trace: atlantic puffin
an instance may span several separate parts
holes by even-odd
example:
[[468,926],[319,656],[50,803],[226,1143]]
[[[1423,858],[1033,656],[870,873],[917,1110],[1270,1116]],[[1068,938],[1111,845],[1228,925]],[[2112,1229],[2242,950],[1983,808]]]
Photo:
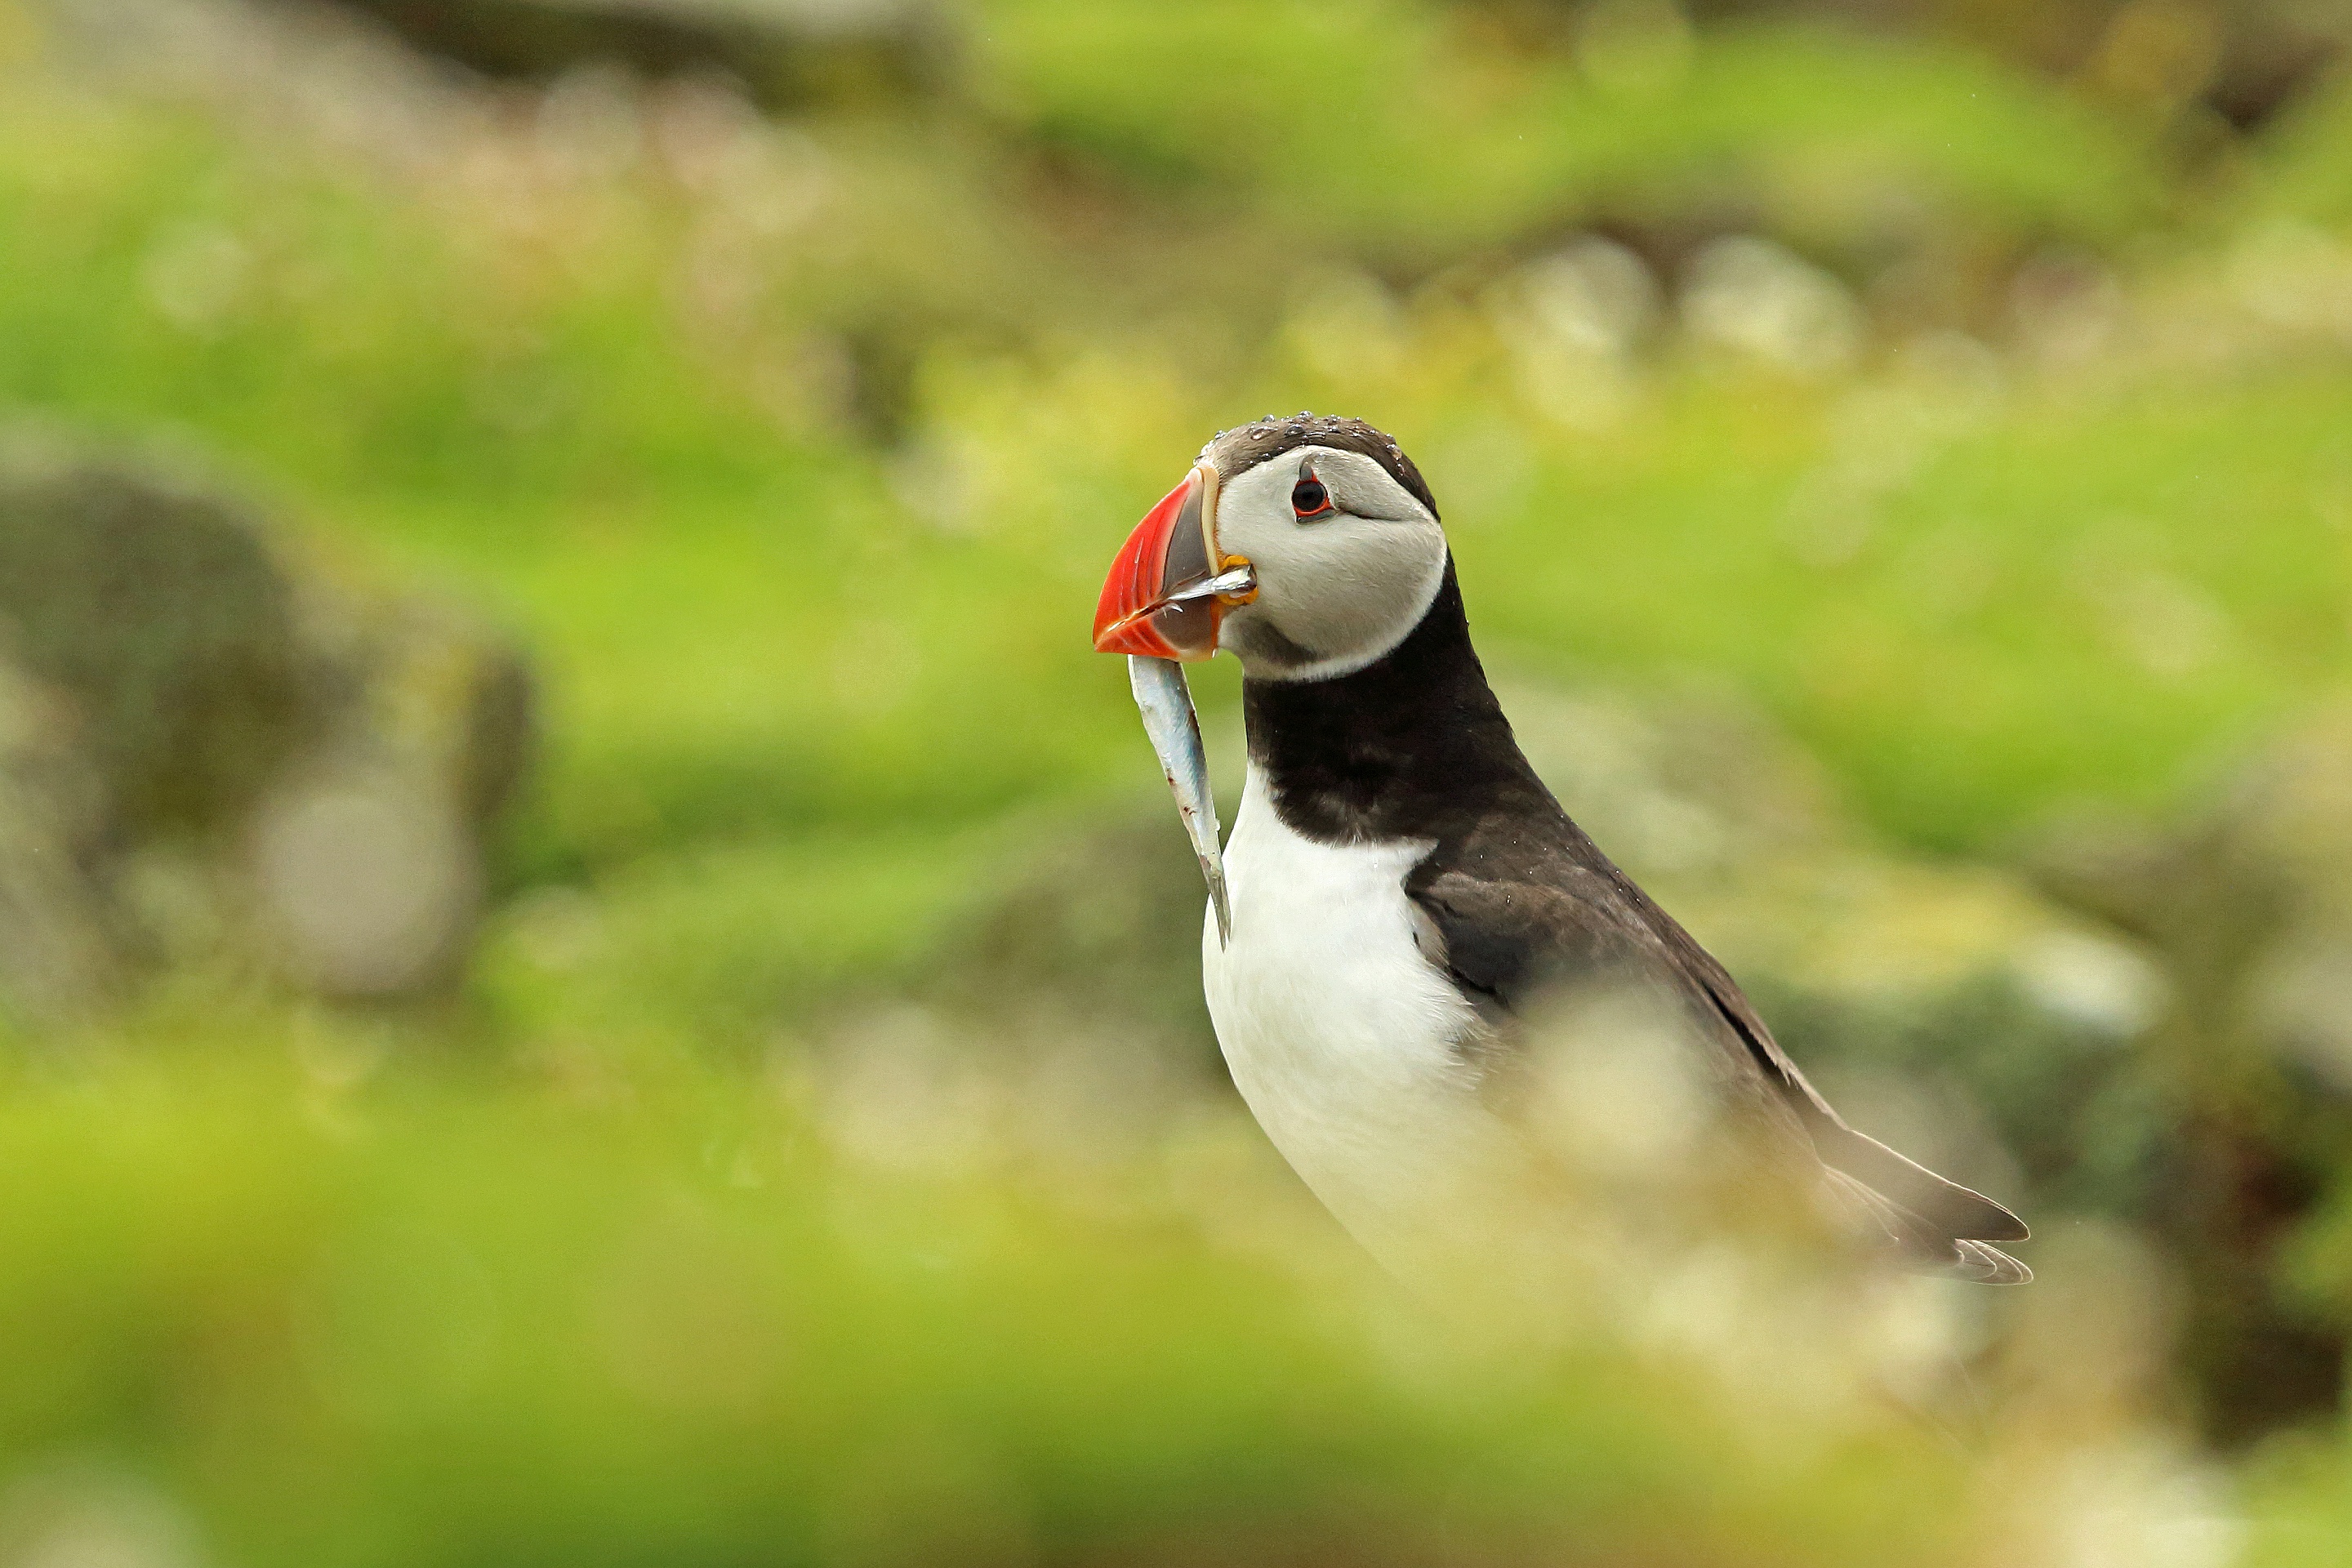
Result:
[[[1729,973],[1579,828],[1523,755],[1473,647],[1457,574],[1429,485],[1392,438],[1359,419],[1299,414],[1222,431],[1119,551],[1097,606],[1096,648],[1129,656],[1136,690],[1211,884],[1202,944],[1205,1001],[1234,1081],[1269,1138],[1326,1206],[1376,1256],[1402,1253],[1412,1228],[1465,1214],[1480,1186],[1534,1146],[1496,1082],[1508,1079],[1549,998],[1600,994],[1637,999],[1663,1020],[1744,1140],[1773,1152],[1887,1255],[1912,1269],[1989,1283],[2023,1283],[2031,1270],[1996,1245],[2026,1239],[2028,1227],[2001,1204],[1937,1175],[1848,1125],[1791,1062]],[[1181,665],[1224,650],[1243,663],[1247,780],[1230,840],[1222,846]]]

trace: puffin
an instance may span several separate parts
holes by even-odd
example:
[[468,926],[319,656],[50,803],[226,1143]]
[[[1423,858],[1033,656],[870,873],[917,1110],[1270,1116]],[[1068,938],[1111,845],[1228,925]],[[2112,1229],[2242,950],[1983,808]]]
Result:
[[[1376,1257],[1397,1269],[1433,1231],[1475,1250],[1505,1191],[1541,1163],[1543,1097],[1524,1092],[1529,1058],[1569,1004],[1666,1043],[1685,1082],[1701,1085],[1720,1141],[1788,1176],[1823,1214],[1906,1269],[1992,1284],[2024,1283],[2032,1272],[2000,1246],[2026,1239],[2029,1227],[2002,1204],[1935,1173],[1848,1124],[1793,1063],[1728,972],[1580,829],[1524,756],[1474,647],[1454,563],[1430,487],[1393,438],[1359,419],[1301,413],[1221,431],[1118,551],[1097,608],[1095,647],[1128,656],[1135,693],[1209,882],[1202,948],[1206,1005],[1233,1080],[1264,1131],[1324,1205]],[[1240,658],[1247,751],[1246,784],[1230,837],[1223,844],[1182,666],[1224,651]]]

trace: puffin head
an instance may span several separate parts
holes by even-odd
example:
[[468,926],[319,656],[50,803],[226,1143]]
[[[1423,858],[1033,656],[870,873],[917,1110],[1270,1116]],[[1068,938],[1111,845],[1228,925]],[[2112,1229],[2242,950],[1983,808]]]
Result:
[[1448,552],[1433,500],[1417,468],[1389,437],[1360,420],[1303,414],[1262,421],[1222,433],[1204,447],[1190,474],[1138,524],[1116,559],[1098,606],[1094,633],[1097,650],[1183,660],[1206,659],[1221,648],[1236,653],[1253,679],[1308,680],[1343,675],[1370,663],[1400,644],[1427,612],[1443,582]]

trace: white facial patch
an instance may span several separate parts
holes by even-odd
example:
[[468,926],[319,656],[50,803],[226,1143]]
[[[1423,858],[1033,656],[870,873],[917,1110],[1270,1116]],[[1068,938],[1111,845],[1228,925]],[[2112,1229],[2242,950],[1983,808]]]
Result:
[[[1288,679],[1321,679],[1359,669],[1396,647],[1425,614],[1443,580],[1447,550],[1435,517],[1377,462],[1357,452],[1310,445],[1282,453],[1234,478],[1221,489],[1215,528],[1220,552],[1248,557],[1256,573],[1257,598],[1226,616],[1220,645],[1240,654],[1255,677]],[[1252,656],[1252,623],[1266,626],[1307,656],[1264,668]],[[1301,520],[1293,509],[1293,489],[1309,474],[1326,489],[1333,510],[1313,520]]]

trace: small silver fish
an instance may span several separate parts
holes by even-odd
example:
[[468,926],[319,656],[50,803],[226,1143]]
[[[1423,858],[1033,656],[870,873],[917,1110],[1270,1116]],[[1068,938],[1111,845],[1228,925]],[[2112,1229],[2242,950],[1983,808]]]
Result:
[[1202,871],[1216,916],[1221,947],[1230,939],[1230,912],[1220,846],[1220,826],[1197,720],[1181,665],[1174,660],[1142,656],[1129,657],[1132,691]]

